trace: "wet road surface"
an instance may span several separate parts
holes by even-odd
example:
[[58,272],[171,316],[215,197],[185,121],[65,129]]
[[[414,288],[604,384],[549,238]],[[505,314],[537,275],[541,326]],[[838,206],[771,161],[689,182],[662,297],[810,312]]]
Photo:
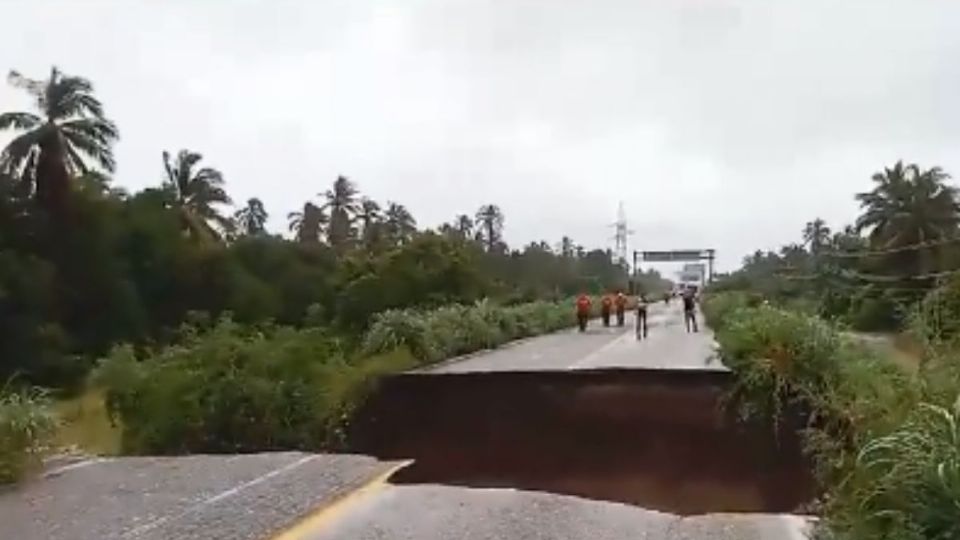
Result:
[[684,326],[682,307],[678,300],[669,305],[657,304],[651,306],[648,318],[648,338],[638,341],[635,336],[635,317],[629,313],[624,327],[603,327],[598,320],[592,321],[586,333],[572,330],[526,340],[491,351],[486,351],[447,362],[421,371],[424,373],[469,373],[473,372],[567,370],[609,368],[655,368],[724,370],[723,366],[715,359],[712,333],[703,326],[702,316],[697,314],[701,327],[699,333],[687,333]]

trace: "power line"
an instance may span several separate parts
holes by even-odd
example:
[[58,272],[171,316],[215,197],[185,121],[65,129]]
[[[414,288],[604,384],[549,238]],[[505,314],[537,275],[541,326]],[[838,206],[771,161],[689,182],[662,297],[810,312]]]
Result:
[[854,252],[856,251],[842,252],[823,252],[822,255],[834,258],[860,258],[876,256],[881,256],[890,254],[927,248],[956,243],[960,243],[960,238],[951,238],[941,240],[922,242],[914,244],[881,250],[866,251]]

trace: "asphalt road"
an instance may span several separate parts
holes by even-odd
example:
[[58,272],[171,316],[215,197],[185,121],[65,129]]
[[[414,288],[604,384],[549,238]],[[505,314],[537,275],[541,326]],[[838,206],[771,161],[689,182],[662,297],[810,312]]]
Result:
[[703,327],[702,315],[697,314],[701,327],[699,333],[686,333],[683,321],[683,313],[679,300],[669,305],[657,304],[651,306],[648,318],[648,339],[638,341],[635,336],[635,320],[633,314],[629,314],[624,327],[603,327],[599,320],[592,321],[586,333],[572,330],[526,340],[491,351],[486,351],[447,362],[421,371],[424,373],[460,373],[502,371],[570,370],[606,368],[725,369],[715,358],[712,332]]
[[432,485],[394,486],[385,484],[369,488],[358,496],[330,510],[330,515],[317,519],[314,527],[307,527],[297,536],[298,540],[664,540],[803,540],[808,524],[800,517],[780,515],[724,514],[682,517],[616,503],[593,501],[576,497],[503,489],[482,489]]
[[260,540],[297,523],[306,515],[384,474],[396,465],[364,456],[346,455],[324,455],[285,452],[234,456],[134,457],[83,461],[56,469],[22,486],[0,490],[0,539],[11,540]]

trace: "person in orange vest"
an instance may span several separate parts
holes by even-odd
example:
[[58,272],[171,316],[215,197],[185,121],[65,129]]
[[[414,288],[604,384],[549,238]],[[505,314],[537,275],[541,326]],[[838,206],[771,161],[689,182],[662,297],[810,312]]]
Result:
[[616,309],[617,324],[618,328],[624,326],[625,320],[625,311],[627,300],[626,296],[624,295],[622,291],[618,291],[614,301]]
[[613,298],[609,294],[605,294],[602,298],[601,303],[601,315],[604,327],[609,327],[610,323],[611,310],[613,306]]
[[584,332],[586,329],[588,320],[589,320],[591,309],[591,299],[585,294],[580,294],[576,300],[576,313],[580,332]]

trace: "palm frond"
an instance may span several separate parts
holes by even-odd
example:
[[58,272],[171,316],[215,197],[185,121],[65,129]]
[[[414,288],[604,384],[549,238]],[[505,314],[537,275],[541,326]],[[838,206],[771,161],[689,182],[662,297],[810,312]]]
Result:
[[39,116],[26,112],[9,112],[0,114],[0,130],[9,129],[32,129],[40,124],[42,120]]
[[70,151],[70,164],[74,169],[85,171],[89,169],[84,162],[83,157],[78,154],[78,151],[89,158],[94,160],[99,166],[109,172],[115,171],[116,163],[109,146],[101,142],[92,136],[86,133],[77,131],[75,132],[63,131],[65,145]]
[[18,175],[22,174],[25,165],[41,139],[45,135],[46,130],[42,128],[23,133],[12,140],[4,149],[0,156],[0,169],[10,171]]

